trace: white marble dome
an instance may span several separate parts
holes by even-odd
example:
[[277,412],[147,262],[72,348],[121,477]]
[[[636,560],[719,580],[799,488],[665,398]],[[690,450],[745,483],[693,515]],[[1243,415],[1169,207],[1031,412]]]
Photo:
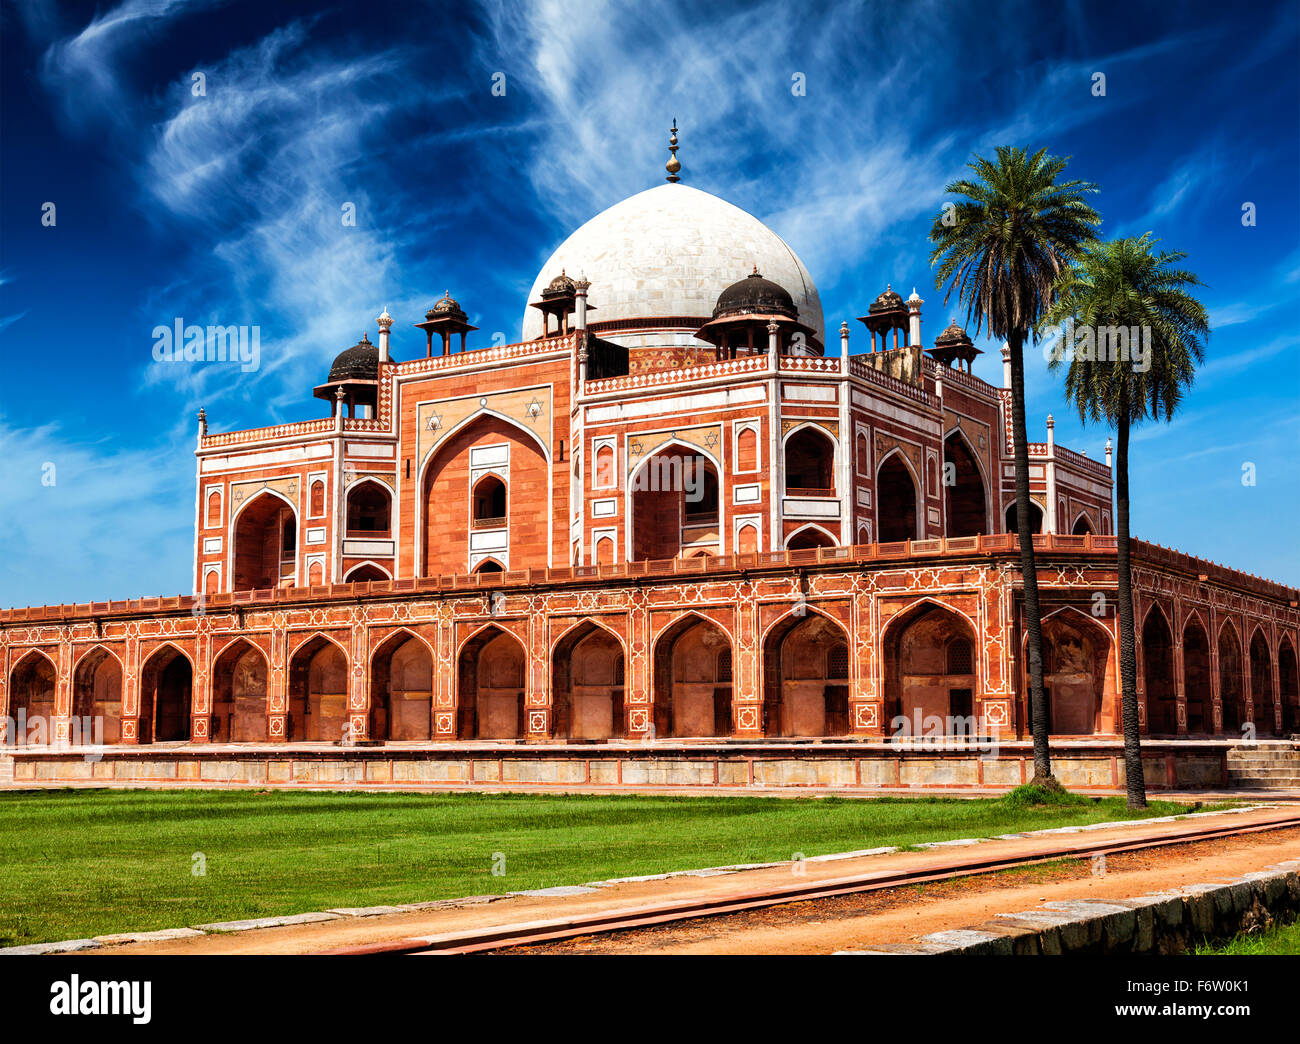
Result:
[[[792,296],[802,322],[816,331],[816,337],[824,343],[824,321],[817,289],[802,262],[779,236],[750,214],[720,198],[681,183],[667,183],[642,192],[609,207],[576,230],[554,252],[538,274],[527,301],[537,301],[549,282],[564,270],[571,277],[589,280],[590,322],[672,316],[710,317],[720,292],[756,268],[766,278],[784,287]],[[522,340],[532,340],[543,334],[542,312],[526,305]]]

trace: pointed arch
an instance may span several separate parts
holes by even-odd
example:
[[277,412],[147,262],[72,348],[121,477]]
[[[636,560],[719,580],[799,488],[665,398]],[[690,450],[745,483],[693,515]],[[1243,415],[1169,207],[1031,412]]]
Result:
[[896,446],[880,458],[875,473],[876,540],[881,543],[891,543],[919,539],[923,531],[924,507],[924,482],[900,448]]
[[551,735],[561,739],[610,739],[625,736],[627,727],[625,699],[626,647],[620,636],[597,618],[585,618],[565,630],[552,644],[552,702]]
[[387,483],[373,475],[363,475],[350,482],[344,492],[345,516],[345,535],[350,538],[369,539],[388,539],[392,533],[392,512],[396,493]]
[[1283,732],[1287,734],[1300,733],[1300,673],[1298,669],[1296,649],[1290,636],[1285,634],[1279,639],[1277,656],[1279,688],[1279,697],[1282,707]]
[[1184,618],[1181,638],[1186,718],[1186,729],[1189,734],[1209,734],[1214,732],[1210,643],[1209,631],[1199,613],[1192,609]]
[[[944,471],[943,500],[945,515],[945,536],[962,537],[988,534],[991,530],[992,499],[990,483],[982,461],[964,430],[957,424],[944,436],[943,445]],[[955,479],[950,486],[947,481],[948,467],[951,463]]]
[[508,489],[538,489],[538,496],[515,498],[509,513],[508,532],[513,535],[532,531],[545,537],[518,543],[509,556],[518,567],[552,565],[555,485],[551,471],[551,453],[543,438],[517,421],[485,406],[455,425],[423,456],[418,471],[418,494],[414,529],[417,536],[417,575],[425,576],[443,573],[464,573],[469,567],[473,521],[473,488],[475,476],[488,469],[473,465],[475,448],[505,444],[509,446]]
[[[344,583],[351,583],[393,579],[390,570],[379,563],[372,560],[367,560],[350,567],[344,578]],[[364,571],[366,575],[359,575]]]
[[372,651],[369,665],[370,677],[369,738],[378,741],[429,740],[433,734],[433,670],[436,657],[434,648],[423,636],[402,626],[378,643]]
[[1085,509],[1078,513],[1071,524],[1070,535],[1083,535],[1094,534],[1098,531],[1091,517]]
[[212,708],[209,735],[212,742],[266,742],[269,738],[268,695],[269,659],[264,651],[253,642],[241,636],[223,648],[214,661],[212,669]]
[[78,656],[73,668],[72,693],[72,718],[73,742],[114,744],[120,742],[123,667],[120,659],[107,645],[97,644],[86,649]]
[[232,591],[263,589],[297,583],[299,563],[298,533],[299,523],[299,508],[293,501],[277,490],[267,487],[259,490],[232,511],[228,528],[226,573]]
[[732,637],[729,631],[715,621],[694,612],[688,612],[662,631],[654,641],[651,655],[653,710],[656,737],[729,736],[733,731],[732,685]]
[[1245,661],[1241,636],[1232,618],[1227,618],[1220,627],[1217,638],[1218,650],[1219,688],[1223,732],[1228,735],[1239,735],[1241,728],[1248,720],[1244,698]]
[[[628,561],[663,560],[677,557],[687,545],[686,527],[711,523],[717,531],[715,546],[721,551],[723,538],[718,522],[721,466],[713,453],[679,439],[669,437],[644,454],[629,474],[624,496],[625,539]],[[699,501],[688,499],[688,467],[693,478],[698,467],[701,499],[712,495],[711,514],[691,519],[692,509]]]
[[849,731],[848,708],[849,679],[831,678],[832,652],[835,647],[849,644],[849,634],[840,622],[818,609],[795,607],[781,615],[766,629],[761,643],[763,671],[763,731],[765,736],[782,737],[846,735]]
[[975,719],[975,696],[980,691],[982,665],[978,655],[977,630],[965,613],[937,599],[923,596],[892,616],[881,633],[882,686],[885,718],[902,735],[920,737],[943,735],[972,736],[980,734]]
[[140,700],[138,738],[140,743],[186,741],[190,738],[194,667],[191,656],[180,647],[170,642],[164,642],[154,649],[142,661],[140,671]]
[[7,714],[17,733],[11,738],[7,734],[4,741],[25,745],[45,745],[53,741],[56,709],[58,669],[54,660],[43,649],[33,648],[23,653],[12,666],[9,677]]
[[286,725],[286,739],[291,742],[318,742],[331,743],[343,739],[345,730],[349,726],[350,657],[347,649],[333,637],[320,631],[314,631],[295,647],[288,660],[288,709]]
[[782,438],[782,449],[785,477],[785,494],[789,496],[833,495],[837,488],[836,477],[841,451],[837,441],[822,425],[809,421],[793,426]]
[[[1048,706],[1050,733],[1056,735],[1112,734],[1120,731],[1118,652],[1114,634],[1095,617],[1074,605],[1054,609],[1043,617],[1044,688]],[[1022,633],[1020,641],[1021,692],[1028,694],[1027,633]],[[1032,728],[1032,707],[1026,699],[1024,718],[1027,730]]]
[[1262,625],[1257,624],[1251,635],[1248,655],[1251,685],[1251,700],[1257,729],[1273,733],[1277,731],[1274,709],[1273,674],[1273,659],[1270,640]]
[[1141,633],[1142,667],[1145,684],[1145,696],[1147,731],[1154,735],[1176,735],[1178,731],[1176,708],[1177,701],[1175,678],[1173,629],[1168,615],[1159,603],[1153,602],[1144,615]]
[[504,564],[496,556],[487,556],[476,563],[471,573],[473,574],[486,573],[497,573],[506,571]]
[[526,735],[525,696],[528,666],[527,648],[521,638],[512,631],[492,622],[477,628],[461,643],[457,653],[457,736],[461,739],[523,739]]
[[821,547],[833,547],[838,546],[838,539],[823,526],[815,523],[808,523],[793,531],[787,538],[785,544],[786,548],[791,550]]

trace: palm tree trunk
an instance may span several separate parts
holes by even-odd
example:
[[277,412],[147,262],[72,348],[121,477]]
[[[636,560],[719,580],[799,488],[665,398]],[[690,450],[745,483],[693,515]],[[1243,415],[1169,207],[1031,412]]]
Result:
[[1032,518],[1030,507],[1028,449],[1025,417],[1023,339],[1014,332],[1009,339],[1012,386],[1012,424],[1017,514],[1017,524],[1024,592],[1023,605],[1027,634],[1027,653],[1035,772],[1032,783],[1059,787],[1052,774],[1048,741],[1049,717],[1043,687],[1041,621],[1033,542]]
[[1136,684],[1136,647],[1131,580],[1130,547],[1129,490],[1127,461],[1129,437],[1129,408],[1127,386],[1120,389],[1120,405],[1117,429],[1116,471],[1117,589],[1119,632],[1119,656],[1127,804],[1133,810],[1147,807],[1144,776],[1140,747],[1140,728]]

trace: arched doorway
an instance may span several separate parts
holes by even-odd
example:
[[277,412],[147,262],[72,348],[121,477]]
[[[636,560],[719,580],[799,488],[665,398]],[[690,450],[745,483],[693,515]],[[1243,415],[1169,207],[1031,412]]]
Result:
[[235,523],[232,590],[264,589],[292,585],[296,574],[297,529],[296,513],[290,504],[273,493],[266,492],[257,495],[242,508]]
[[885,716],[891,735],[918,736],[949,735],[976,735],[979,731],[974,720],[975,694],[978,690],[978,672],[973,629],[959,614],[928,601],[912,608],[889,624],[883,641]]
[[386,539],[391,535],[391,493],[384,485],[374,480],[367,479],[354,484],[347,494],[347,510],[346,535],[353,538]]
[[369,737],[374,740],[429,740],[432,734],[432,657],[427,645],[410,632],[398,631],[386,639],[373,654],[371,669],[371,700]]
[[523,739],[527,732],[525,712],[525,649],[516,635],[492,625],[474,635],[463,645],[458,660],[458,739]]
[[1237,633],[1230,623],[1225,622],[1219,635],[1219,686],[1224,734],[1239,736],[1247,719],[1243,699],[1244,685],[1243,658]]
[[[551,522],[551,475],[547,455],[531,431],[511,421],[484,413],[444,438],[428,459],[421,482],[420,575],[463,574],[470,568],[471,550],[479,550],[482,529],[497,530],[492,548],[504,546],[500,530],[507,527],[513,538],[509,557],[512,569],[547,566],[548,533]],[[502,489],[484,481],[489,472]],[[476,520],[476,511],[497,512],[483,515]],[[480,540],[471,539],[479,531]]]
[[1212,734],[1214,730],[1212,708],[1212,679],[1209,642],[1207,633],[1197,618],[1193,617],[1185,625],[1183,637],[1184,687],[1186,704],[1187,730],[1188,734]]
[[340,646],[322,635],[315,635],[296,650],[290,661],[289,678],[289,708],[287,724],[287,739],[291,742],[318,742],[333,743],[343,740],[348,721],[349,670],[346,655]]
[[56,699],[57,673],[54,662],[41,652],[31,651],[12,670],[10,677],[8,718],[12,719],[16,734],[5,741],[17,745],[47,745],[53,740]]
[[[1031,532],[1037,534],[1043,532],[1043,511],[1036,501],[1030,500]],[[1013,501],[1007,508],[1005,513],[1006,533],[1018,534],[1018,515],[1016,503]]]
[[1282,705],[1283,729],[1285,734],[1300,733],[1300,678],[1297,673],[1297,655],[1289,638],[1284,636],[1279,643],[1278,663],[1279,675],[1279,691]]
[[877,524],[877,539],[881,544],[919,539],[917,511],[917,486],[900,453],[891,453],[878,468],[876,484]]
[[122,672],[120,663],[112,653],[101,647],[92,650],[80,658],[74,671],[73,690],[73,742],[87,743],[96,742],[115,744],[120,742],[121,733]]
[[792,534],[787,541],[787,548],[792,551],[825,547],[835,547],[835,542],[827,533],[816,526],[807,526]]
[[817,612],[807,612],[802,616],[792,613],[773,626],[764,642],[763,655],[764,679],[763,732],[768,737],[806,737],[848,735],[849,731],[848,708],[849,680],[848,635],[840,624]]
[[1156,605],[1148,611],[1142,634],[1142,643],[1148,735],[1173,735],[1177,734],[1176,699],[1172,635],[1163,613]]
[[553,653],[552,685],[553,689],[552,734],[557,738],[573,740],[597,740],[623,737],[626,733],[625,684],[625,659],[622,645],[614,634],[590,620],[573,628],[560,639]]
[[213,666],[213,706],[210,730],[211,742],[265,742],[269,739],[267,695],[268,664],[265,655],[250,642],[241,638],[224,649]]
[[1259,732],[1276,733],[1272,677],[1272,660],[1268,644],[1261,630],[1257,628],[1252,635],[1249,652],[1252,702],[1254,711],[1254,721]]
[[675,444],[658,450],[639,465],[631,478],[632,556],[633,561],[671,559],[682,553],[697,550],[716,552],[719,545],[718,482],[716,470],[711,461],[688,447]]
[[[1049,732],[1059,735],[1086,735],[1120,731],[1116,711],[1117,691],[1113,641],[1104,628],[1072,610],[1064,610],[1043,619],[1043,681],[1050,719]],[[1022,652],[1023,677],[1021,690],[1028,693],[1027,658]],[[1032,731],[1032,705],[1025,716]]]
[[717,624],[692,614],[676,622],[665,631],[656,644],[654,660],[654,692],[655,734],[660,737],[730,736],[733,731],[732,700],[732,647],[726,633]]
[[946,520],[946,536],[951,537],[963,537],[986,534],[988,530],[988,516],[985,485],[980,468],[963,434],[956,430],[945,439],[943,479]]
[[473,489],[472,504],[472,524],[475,529],[501,528],[507,526],[507,487],[500,477],[494,474],[488,474],[479,480]]
[[1095,532],[1094,528],[1088,516],[1084,513],[1079,515],[1072,526],[1071,535],[1089,535]]
[[814,426],[807,426],[796,431],[786,440],[784,448],[785,492],[788,497],[829,497],[835,495],[834,467],[835,447],[828,435]]
[[139,730],[139,743],[189,741],[193,674],[189,659],[173,646],[165,645],[155,651],[145,663],[141,671]]
[[354,568],[346,575],[345,582],[354,583],[381,581],[392,579],[384,570],[377,566],[369,563],[365,563]]

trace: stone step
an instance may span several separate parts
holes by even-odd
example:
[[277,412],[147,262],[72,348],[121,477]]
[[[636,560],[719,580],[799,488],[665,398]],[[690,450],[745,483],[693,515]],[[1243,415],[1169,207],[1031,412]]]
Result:
[[1256,789],[1300,789],[1300,774],[1286,777],[1272,777],[1264,778],[1249,776],[1233,777],[1229,779],[1229,787]]
[[1271,756],[1255,757],[1233,757],[1229,756],[1226,762],[1229,767],[1236,766],[1292,766],[1300,768],[1300,758]]
[[1241,775],[1262,778],[1279,778],[1300,775],[1300,767],[1252,767],[1250,768],[1229,768],[1228,773],[1230,778]]

